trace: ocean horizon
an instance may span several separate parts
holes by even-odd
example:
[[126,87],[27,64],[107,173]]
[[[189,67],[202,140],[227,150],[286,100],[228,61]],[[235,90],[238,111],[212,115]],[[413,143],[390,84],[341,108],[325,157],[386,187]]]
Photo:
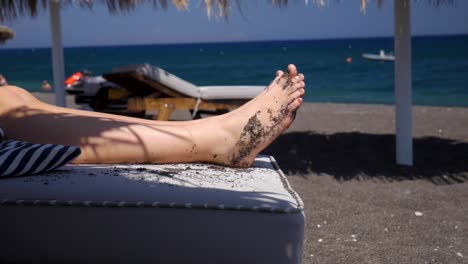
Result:
[[[195,42],[178,42],[156,43],[127,44],[116,44],[94,45],[81,45],[77,46],[69,45],[64,45],[64,49],[75,48],[95,48],[118,47],[129,47],[152,46],[180,46],[187,45],[210,44],[234,44],[251,43],[274,42],[299,42],[318,41],[341,40],[358,40],[381,39],[391,39],[393,42],[393,36],[387,35],[380,36],[365,36],[343,37],[313,38],[303,39],[299,38],[287,39],[275,39],[253,40],[225,41],[217,41]],[[468,37],[468,34],[440,34],[426,35],[422,34],[420,35],[412,35],[412,39],[419,38],[417,39],[428,38],[437,38]],[[41,49],[51,49],[51,46],[33,46],[29,47],[4,47],[0,48],[0,50],[18,50]]]
[[[285,68],[287,64],[294,63],[306,77],[306,94],[304,98],[306,102],[362,103],[385,104],[392,104],[394,100],[393,62],[372,61],[362,58],[363,53],[393,52],[393,37],[374,37],[372,38],[348,38],[301,40],[249,41],[241,42],[154,44],[69,47],[64,48],[65,66],[65,77],[85,69],[97,75],[112,71],[113,68],[126,65],[148,63],[162,68],[180,77],[197,85],[267,85],[273,78],[276,70]],[[417,105],[452,106],[461,106],[468,107],[468,35],[446,35],[442,36],[417,36],[412,38],[413,82],[413,103]],[[33,92],[41,91],[42,79],[52,83],[51,51],[49,47],[31,48],[0,49],[0,74],[4,75],[10,84],[19,86]]]

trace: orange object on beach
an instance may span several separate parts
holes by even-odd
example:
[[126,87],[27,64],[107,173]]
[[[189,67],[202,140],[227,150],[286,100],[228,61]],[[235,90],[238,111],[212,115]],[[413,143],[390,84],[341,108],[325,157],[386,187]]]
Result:
[[76,81],[80,80],[83,76],[84,75],[80,72],[75,72],[75,73],[65,80],[65,85],[71,85],[75,83]]
[[352,58],[351,57],[347,57],[346,60],[347,63],[351,63],[352,62]]

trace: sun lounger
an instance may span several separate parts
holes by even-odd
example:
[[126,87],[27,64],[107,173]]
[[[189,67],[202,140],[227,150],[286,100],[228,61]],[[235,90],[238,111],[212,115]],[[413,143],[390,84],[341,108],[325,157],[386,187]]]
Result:
[[62,263],[300,263],[301,259],[304,228],[303,205],[299,197],[290,187],[285,177],[272,157],[259,156],[251,169],[234,169],[204,164],[152,165],[68,165],[57,171],[43,175],[3,179],[0,186],[0,262],[15,263],[35,262]]
[[191,110],[194,117],[198,111],[222,111],[235,109],[261,92],[266,86],[197,86],[174,75],[160,68],[146,64],[142,64],[116,68],[110,73],[102,75],[108,80],[128,90],[137,97],[130,98],[128,101],[128,111],[133,112],[137,112],[149,110],[158,110],[158,120],[168,120],[171,114],[175,110]]

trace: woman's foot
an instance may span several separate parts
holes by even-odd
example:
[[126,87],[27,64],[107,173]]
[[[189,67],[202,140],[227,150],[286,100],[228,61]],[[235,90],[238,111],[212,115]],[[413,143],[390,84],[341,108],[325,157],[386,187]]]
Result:
[[297,73],[297,68],[293,65],[289,65],[286,74],[278,70],[276,78],[271,83],[261,94],[242,107],[228,114],[223,118],[222,125],[228,136],[224,136],[224,143],[214,147],[213,158],[212,162],[233,167],[247,167],[252,165],[256,156],[285,130],[290,126],[294,119],[296,111],[302,104],[305,84],[303,75]]

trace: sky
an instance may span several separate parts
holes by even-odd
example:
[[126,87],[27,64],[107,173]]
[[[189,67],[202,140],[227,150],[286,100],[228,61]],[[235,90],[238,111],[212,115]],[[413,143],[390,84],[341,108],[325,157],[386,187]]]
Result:
[[[306,6],[303,0],[291,1],[287,7],[281,8],[272,7],[268,0],[242,1],[242,14],[235,5],[231,8],[228,20],[215,17],[208,18],[203,4],[192,0],[188,11],[177,11],[173,6],[166,10],[156,10],[149,4],[141,6],[128,14],[111,15],[104,5],[96,4],[92,10],[70,6],[62,8],[61,13],[64,46],[88,46],[181,43],[249,41],[276,40],[341,38],[385,36],[393,36],[393,0],[384,1],[382,9],[377,8],[375,1],[371,1],[365,15],[360,10],[360,1],[326,1],[327,5],[321,8],[314,5],[312,0]],[[468,34],[468,0],[455,0],[452,6],[432,7],[426,0],[412,1],[412,34],[420,35]],[[41,10],[36,18],[23,17],[4,23],[16,31],[16,37],[0,48],[17,48],[46,47],[50,46],[50,30],[48,10]]]

